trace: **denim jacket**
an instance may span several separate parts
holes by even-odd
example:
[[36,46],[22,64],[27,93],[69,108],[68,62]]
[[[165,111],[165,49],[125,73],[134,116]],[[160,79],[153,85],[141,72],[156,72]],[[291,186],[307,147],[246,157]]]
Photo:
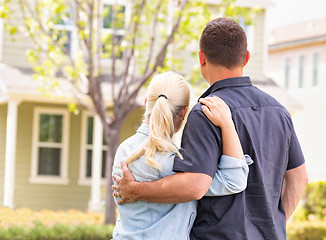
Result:
[[[119,214],[113,234],[113,240],[167,240],[184,240],[189,239],[189,234],[196,216],[197,201],[191,201],[186,203],[172,204],[166,204],[137,201],[133,203],[126,203],[122,205],[118,205],[119,198],[114,198],[119,211]],[[247,155],[241,160],[223,155],[220,160],[219,168],[215,175],[209,190],[205,196],[226,195],[242,192],[246,187],[249,169],[248,167],[252,162],[251,158]],[[138,182],[147,181],[153,181],[164,177],[173,174],[172,169],[175,153],[156,153],[155,160],[162,166],[162,170],[148,166],[145,162],[143,156],[136,160],[129,168]],[[149,126],[143,123],[138,129],[136,134],[124,141],[118,148],[114,161],[113,174],[122,176],[122,171],[120,167],[120,162],[127,159],[133,153],[142,146],[149,136]]]

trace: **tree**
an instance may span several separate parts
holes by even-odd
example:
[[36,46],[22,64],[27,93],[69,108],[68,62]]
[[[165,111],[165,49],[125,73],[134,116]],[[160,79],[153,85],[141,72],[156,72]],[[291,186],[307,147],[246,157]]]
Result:
[[[24,24],[22,30],[33,42],[35,47],[28,52],[28,59],[33,65],[35,79],[44,82],[44,92],[51,91],[60,85],[62,81],[68,82],[76,91],[76,97],[69,105],[70,109],[75,110],[78,104],[86,107],[99,116],[103,125],[106,142],[109,146],[106,158],[107,193],[106,202],[106,223],[115,223],[115,205],[112,198],[112,180],[111,176],[113,159],[119,143],[119,134],[122,123],[129,113],[138,107],[136,99],[142,87],[152,77],[154,73],[173,68],[178,59],[170,54],[175,49],[182,49],[191,41],[198,39],[205,24],[210,18],[210,14],[203,0],[125,0],[120,1],[114,0],[18,0],[20,10]],[[245,9],[235,7],[234,0],[223,0],[219,10],[229,16],[237,16],[244,15],[248,20],[251,12]],[[110,92],[105,94],[109,95],[113,104],[109,114],[103,95],[103,87],[104,83],[110,86]],[[1,17],[10,17],[10,0],[5,0],[5,4],[1,11]],[[13,33],[17,32],[17,26],[5,25]],[[109,59],[110,64],[103,66],[103,59]],[[90,99],[90,103],[79,96],[86,96]]]

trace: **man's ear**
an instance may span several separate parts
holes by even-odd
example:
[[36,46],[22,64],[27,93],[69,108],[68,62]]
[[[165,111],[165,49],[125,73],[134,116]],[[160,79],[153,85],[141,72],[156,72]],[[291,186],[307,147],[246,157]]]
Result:
[[206,58],[204,52],[201,50],[200,49],[198,55],[199,53],[199,58],[200,66],[202,67],[206,65]]
[[244,64],[243,67],[246,66],[251,56],[249,51],[247,49],[247,51]]

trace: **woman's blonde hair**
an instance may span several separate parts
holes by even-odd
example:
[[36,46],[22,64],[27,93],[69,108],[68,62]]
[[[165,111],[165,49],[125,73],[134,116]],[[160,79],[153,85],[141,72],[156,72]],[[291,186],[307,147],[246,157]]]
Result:
[[147,94],[146,110],[144,116],[144,121],[149,123],[149,137],[142,147],[129,157],[126,161],[127,164],[133,163],[137,159],[145,154],[145,162],[150,166],[158,168],[161,168],[160,164],[155,161],[154,158],[156,152],[167,152],[171,151],[177,154],[181,159],[182,157],[176,146],[173,144],[172,139],[174,133],[178,131],[178,126],[182,121],[180,117],[181,110],[189,105],[190,97],[190,90],[188,85],[182,76],[174,72],[168,72],[154,76],[148,87]]

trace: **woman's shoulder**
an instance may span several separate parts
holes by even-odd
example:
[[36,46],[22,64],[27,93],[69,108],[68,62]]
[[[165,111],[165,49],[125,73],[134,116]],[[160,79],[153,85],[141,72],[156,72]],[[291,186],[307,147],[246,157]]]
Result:
[[122,173],[120,165],[120,162],[125,160],[138,149],[140,148],[143,143],[146,139],[138,135],[140,134],[134,134],[134,135],[128,138],[121,143],[117,149],[115,154],[113,168],[113,173],[118,175]]
[[173,169],[174,160],[175,156],[175,153],[171,152],[169,152],[161,154],[160,158],[159,158],[158,162],[161,166],[162,167],[159,172],[161,177],[166,177],[166,176],[174,174]]

